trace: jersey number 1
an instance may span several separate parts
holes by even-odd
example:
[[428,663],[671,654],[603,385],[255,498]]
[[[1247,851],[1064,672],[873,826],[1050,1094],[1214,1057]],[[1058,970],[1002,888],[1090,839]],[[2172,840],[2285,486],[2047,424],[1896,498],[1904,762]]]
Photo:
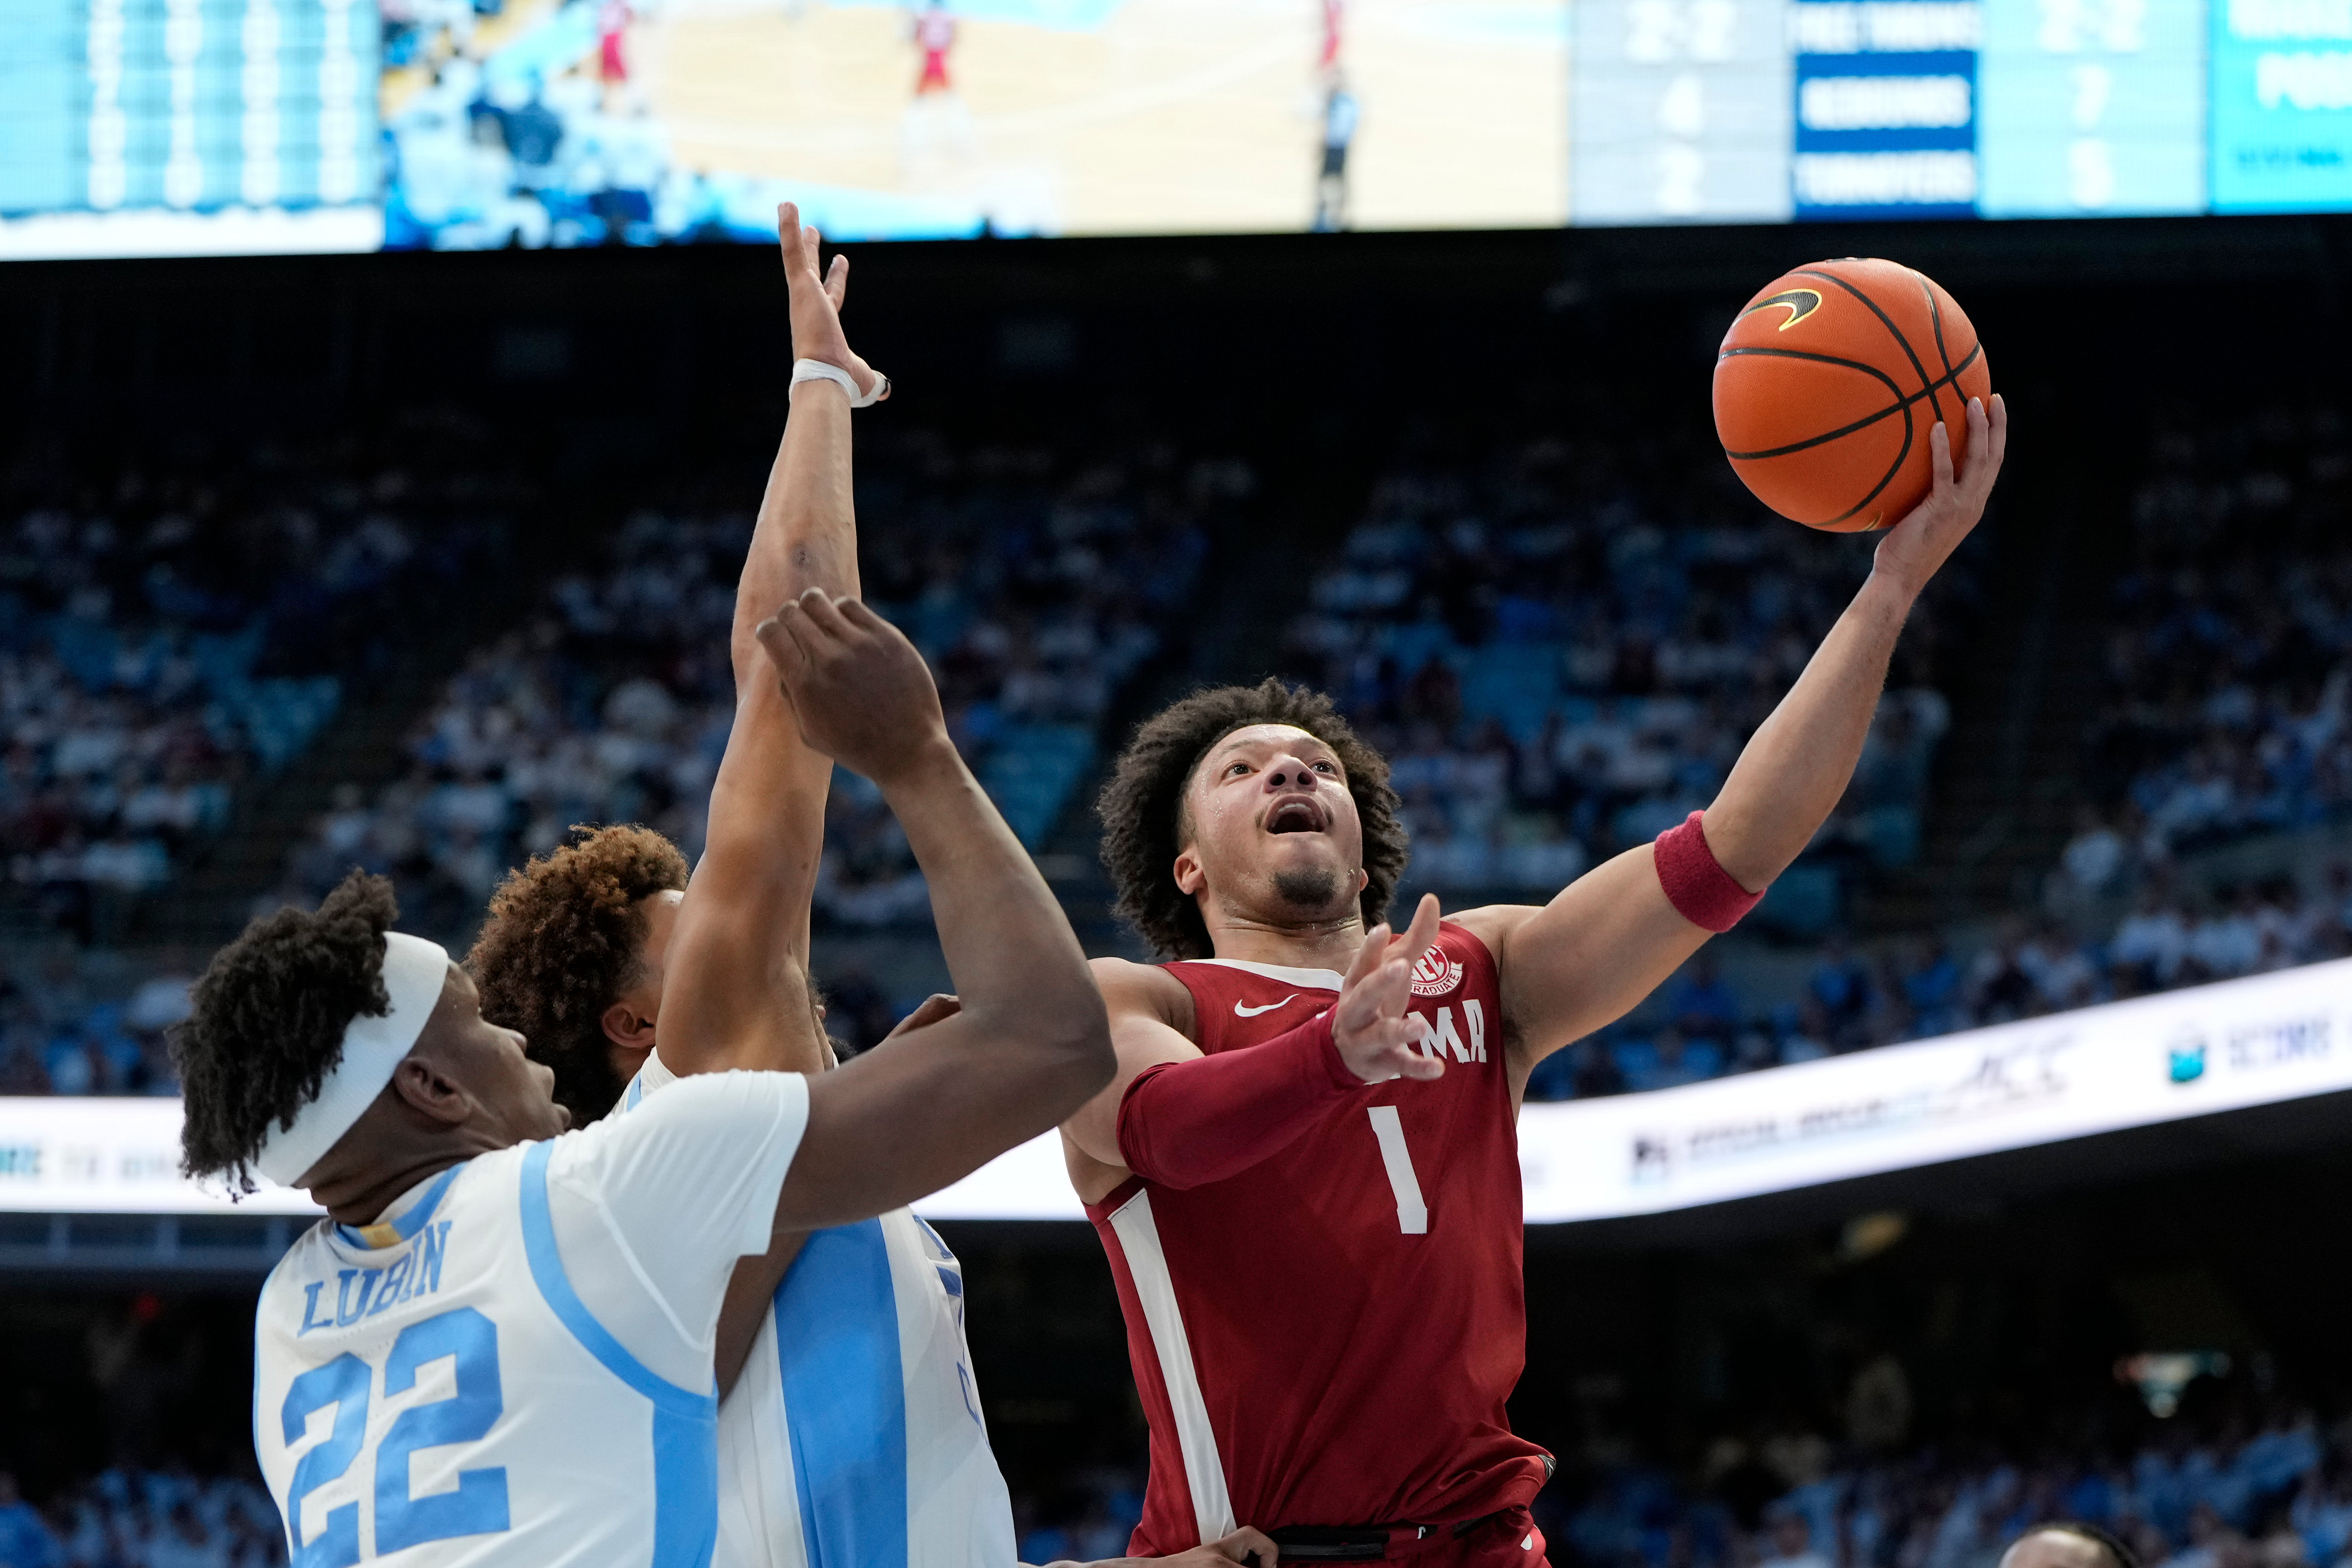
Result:
[[1395,1201],[1399,1226],[1402,1235],[1423,1235],[1428,1231],[1428,1212],[1402,1130],[1399,1110],[1394,1106],[1373,1106],[1368,1111]]
[[[478,1440],[487,1435],[504,1409],[495,1324],[472,1307],[459,1307],[411,1324],[396,1337],[383,1373],[386,1398],[411,1390],[423,1365],[444,1357],[454,1357],[453,1394],[410,1406],[394,1420],[378,1443],[374,1464],[374,1555],[384,1555],[429,1541],[508,1530],[509,1520],[505,1468],[461,1470],[456,1489],[416,1498],[411,1494],[411,1456],[418,1449]],[[334,1420],[327,1437],[305,1454],[295,1470],[287,1506],[293,1568],[346,1568],[362,1561],[357,1501],[330,1509],[317,1536],[301,1541],[303,1504],[310,1493],[346,1474],[363,1448],[373,1373],[364,1362],[347,1352],[293,1379],[280,1413],[284,1439],[289,1446],[302,1438],[311,1414],[333,1405]]]

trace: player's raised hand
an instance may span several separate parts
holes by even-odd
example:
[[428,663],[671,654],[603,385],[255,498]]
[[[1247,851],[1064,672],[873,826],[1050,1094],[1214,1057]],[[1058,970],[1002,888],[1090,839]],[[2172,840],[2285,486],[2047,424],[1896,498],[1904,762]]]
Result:
[[1915,595],[1980,521],[2005,456],[2008,424],[2003,397],[1995,393],[1989,401],[1969,398],[1965,413],[1968,425],[1967,458],[1956,475],[1948,431],[1940,421],[1929,433],[1933,481],[1929,496],[1885,534],[1874,553],[1874,571],[1890,576]]
[[902,633],[856,598],[835,599],[813,586],[755,629],[758,639],[776,667],[803,738],[810,746],[886,787],[935,746],[950,744],[936,689],[921,656]]
[[1444,1061],[1417,1050],[1420,1026],[1407,1020],[1412,965],[1437,942],[1440,910],[1435,895],[1424,895],[1407,931],[1400,937],[1385,923],[1371,930],[1345,977],[1333,1015],[1334,1043],[1348,1068],[1370,1084],[1399,1079],[1433,1079],[1444,1072]]
[[803,225],[796,204],[786,202],[778,207],[779,234],[789,297],[791,327],[794,358],[817,360],[849,372],[863,388],[871,390],[879,380],[881,399],[890,395],[887,377],[882,377],[849,348],[839,315],[845,307],[849,264],[846,255],[836,252],[828,270],[819,270],[820,236],[815,227]]

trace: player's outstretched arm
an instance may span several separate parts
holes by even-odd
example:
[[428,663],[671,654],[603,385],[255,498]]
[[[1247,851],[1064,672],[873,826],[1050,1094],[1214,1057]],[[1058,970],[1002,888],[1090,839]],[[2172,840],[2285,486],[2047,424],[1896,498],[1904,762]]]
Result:
[[[816,1071],[830,1059],[812,1007],[806,973],[811,900],[822,847],[824,806],[833,762],[803,741],[757,640],[756,628],[775,606],[811,588],[854,598],[857,592],[849,396],[836,382],[814,380],[793,385],[788,424],[764,493],[740,583],[730,643],[737,696],[733,723],[710,797],[705,850],[684,899],[669,947],[656,1042],[665,1066],[681,1075],[733,1068]],[[845,299],[848,260],[836,255],[830,274],[819,274],[817,236],[789,202],[779,208],[780,239],[789,297],[793,355],[836,365],[870,387],[876,375],[847,346],[838,313]]]
[[[1927,500],[1889,531],[1877,548],[1872,573],[1782,701],[1751,738],[1702,822],[1703,844],[1682,846],[1685,854],[1714,858],[1697,876],[1726,879],[1730,896],[1760,893],[1808,845],[1845,791],[1869,730],[1897,637],[1920,591],[1981,518],[2005,454],[2008,424],[2002,399],[1969,404],[1969,461],[1956,475],[1944,426],[1930,433],[1936,482]],[[1694,923],[1665,890],[1654,846],[1628,850],[1586,875],[1541,909],[1503,907],[1473,911],[1460,920],[1489,943],[1501,969],[1506,1030],[1515,1068],[1522,1075],[1546,1055],[1622,1015],[1664,980],[1717,929]]]
[[[814,1072],[831,1064],[828,1046],[814,1011],[807,974],[810,905],[822,844],[832,760],[805,744],[755,637],[770,608],[812,586],[830,595],[857,595],[850,397],[838,383],[816,379],[790,386],[791,415],[764,491],[740,581],[730,644],[738,701],[709,804],[704,854],[688,886],[668,950],[664,1001],[654,1029],[665,1066],[682,1076],[732,1067]],[[829,363],[870,387],[876,375],[848,347],[838,314],[845,300],[848,259],[836,255],[829,275],[818,270],[818,237],[786,203],[777,214],[794,358]],[[713,1367],[722,1392],[731,1390],[803,1237],[793,1234],[735,1268],[719,1320]]]
[[1085,1202],[1097,1201],[1134,1173],[1180,1189],[1229,1177],[1283,1149],[1331,1106],[1368,1086],[1400,1079],[1430,1079],[1443,1075],[1444,1064],[1415,1049],[1418,1029],[1407,1021],[1412,966],[1436,941],[1440,921],[1437,900],[1428,895],[1403,934],[1380,924],[1366,935],[1331,1009],[1252,1050],[1205,1057],[1187,1036],[1193,1023],[1191,993],[1167,971],[1113,959],[1095,961],[1094,972],[1108,1009],[1118,1068],[1111,1082],[1064,1125],[1065,1149],[1074,1185]]
[[893,807],[929,884],[936,923],[961,1004],[952,1016],[881,1045],[840,1069],[811,1079],[808,1128],[778,1205],[779,1229],[805,1229],[864,1218],[935,1191],[1066,1117],[1108,1080],[1114,1066],[1105,1011],[1074,934],[1035,868],[955,752],[922,658],[900,633],[861,604],[809,591],[760,628],[760,639],[777,667],[805,740],[875,782]]

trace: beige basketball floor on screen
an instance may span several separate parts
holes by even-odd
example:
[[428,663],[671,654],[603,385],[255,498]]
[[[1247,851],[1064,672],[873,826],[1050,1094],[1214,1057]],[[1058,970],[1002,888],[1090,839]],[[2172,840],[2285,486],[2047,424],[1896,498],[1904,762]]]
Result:
[[[950,91],[915,92],[923,64],[909,9],[817,0],[669,0],[631,29],[633,66],[683,165],[976,203],[1005,230],[1079,233],[1297,230],[1309,226],[1324,153],[1323,0],[1120,0],[1086,31],[1002,18],[1015,6],[949,6],[957,28],[946,62]],[[1542,226],[1564,222],[1567,209],[1565,0],[1343,0],[1338,64],[1361,113],[1346,163],[1351,227]]]

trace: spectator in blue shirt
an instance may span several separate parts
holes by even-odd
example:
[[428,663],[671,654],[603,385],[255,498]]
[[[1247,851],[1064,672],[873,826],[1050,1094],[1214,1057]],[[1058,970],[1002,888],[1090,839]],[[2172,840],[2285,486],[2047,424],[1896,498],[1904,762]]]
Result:
[[1939,940],[1910,947],[1900,973],[1902,989],[1914,1016],[1916,1035],[1922,1037],[1952,1032],[1966,1024],[1959,1008],[1963,975],[1945,943]]
[[1866,967],[1853,953],[1846,937],[1841,932],[1831,936],[1807,983],[1808,993],[1822,1007],[1834,1046],[1848,1049],[1853,1043],[1872,1001],[1872,986]]
[[1717,960],[1712,949],[1703,949],[1667,986],[1666,1008],[1676,1027],[1692,1039],[1727,1042],[1735,1033],[1740,1014],[1738,999],[1732,988],[1721,978]]
[[56,1537],[37,1510],[21,1498],[14,1474],[0,1470],[0,1568],[58,1568],[63,1554]]

